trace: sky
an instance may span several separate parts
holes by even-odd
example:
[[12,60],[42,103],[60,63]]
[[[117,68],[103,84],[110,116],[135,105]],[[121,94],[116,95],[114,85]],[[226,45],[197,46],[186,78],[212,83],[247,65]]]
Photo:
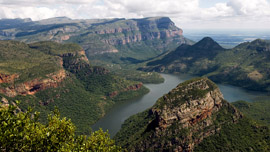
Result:
[[270,0],[0,0],[0,18],[30,18],[33,20],[38,20],[61,16],[65,16],[74,19],[85,19],[108,18],[138,18],[160,16],[168,16],[173,20],[178,27],[185,29],[270,29]]

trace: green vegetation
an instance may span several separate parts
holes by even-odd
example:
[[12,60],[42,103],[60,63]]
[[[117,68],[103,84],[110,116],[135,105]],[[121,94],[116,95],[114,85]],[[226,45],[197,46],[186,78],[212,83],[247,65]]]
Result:
[[26,44],[21,42],[15,41],[0,41],[0,73],[5,74],[17,74],[21,77],[17,81],[22,82],[29,80],[40,77],[46,77],[46,74],[52,73],[60,69],[61,68],[60,61],[61,60],[59,57],[47,55],[42,52],[38,50],[29,48],[30,47]]
[[192,46],[188,45],[183,45],[179,46],[176,50],[170,52],[160,58],[160,57],[147,63],[147,66],[138,69],[142,70],[147,71],[152,71],[174,73],[188,73],[201,76],[205,76],[216,82],[224,83],[228,83],[234,85],[240,86],[251,90],[264,91],[270,91],[269,71],[270,63],[268,57],[270,54],[270,41],[258,39],[251,42],[243,43],[239,45],[232,49],[224,49],[218,44],[210,38],[205,38],[200,41]]
[[[25,110],[28,106],[32,106],[37,111],[41,112],[40,116],[40,120],[42,123],[46,123],[46,117],[50,111],[54,109],[55,106],[59,107],[61,114],[67,118],[71,118],[73,122],[77,127],[76,134],[87,134],[92,124],[105,115],[106,111],[110,109],[115,103],[120,102],[143,95],[149,91],[144,86],[136,87],[141,82],[131,81],[127,80],[109,72],[107,69],[100,67],[90,65],[84,55],[80,52],[82,48],[75,44],[62,44],[47,41],[29,44],[13,41],[0,41],[0,47],[1,59],[0,64],[1,68],[0,73],[6,68],[4,74],[18,74],[19,76],[14,82],[6,83],[1,83],[0,89],[12,86],[24,83],[34,79],[38,79],[37,84],[44,83],[48,81],[43,82],[44,78],[48,78],[49,74],[55,73],[60,70],[65,70],[66,74],[65,78],[55,86],[39,90],[33,95],[19,95],[12,97],[4,93],[0,95],[6,98],[10,101],[17,100],[23,101],[21,104],[21,108]],[[32,67],[32,62],[37,66]],[[23,65],[23,69],[17,68]]]
[[27,109],[28,105],[29,106],[33,107],[35,111],[41,112],[40,117],[40,121],[44,123],[46,122],[46,116],[55,108],[53,107],[58,107],[61,114],[66,117],[71,119],[74,124],[75,124],[77,128],[76,133],[79,134],[85,134],[89,133],[90,127],[94,123],[101,117],[105,114],[105,110],[113,105],[113,101],[105,101],[101,95],[92,93],[85,90],[83,85],[78,80],[74,78],[67,79],[63,82],[56,88],[50,88],[36,93],[35,96],[27,95],[29,96],[17,96],[14,98],[9,98],[10,102],[15,99],[23,101],[20,107],[23,109]]
[[[217,87],[213,82],[206,78],[196,78],[178,85],[178,86],[167,94],[160,98],[152,108],[128,118],[122,126],[121,130],[118,132],[114,138],[118,144],[130,150],[149,151],[153,151],[158,148],[164,151],[173,151],[180,146],[185,150],[187,148],[191,145],[195,144],[195,148],[194,151],[270,151],[270,132],[269,128],[260,124],[255,121],[248,118],[250,116],[244,116],[233,106],[224,100],[222,100],[218,111],[212,111],[210,116],[200,120],[201,116],[197,116],[198,121],[194,124],[184,127],[183,128],[183,123],[174,117],[174,108],[180,107],[185,102],[192,100],[198,100],[204,97],[205,93],[217,88]],[[240,101],[233,104],[243,109],[249,114],[254,115],[255,110],[259,110],[258,107],[254,108],[253,103],[248,103]],[[205,84],[201,84],[198,80],[206,80],[205,83],[210,87],[204,91],[201,87]],[[194,106],[199,109],[200,105],[186,105],[189,106]],[[185,109],[178,110],[176,112],[185,111]],[[166,104],[166,108],[162,106]],[[263,110],[267,110],[267,108],[263,108]],[[187,88],[191,89],[189,92]],[[186,118],[190,117],[188,114]],[[184,118],[180,120],[186,120]]]
[[215,61],[219,68],[212,72],[207,74],[209,78],[217,82],[224,82],[239,86],[253,90],[264,91],[269,91],[269,73],[267,69],[269,69],[270,63],[267,57],[270,53],[269,49],[270,41],[258,39],[251,42],[243,43],[230,50],[221,53],[216,56]]
[[79,51],[83,50],[79,45],[72,43],[67,44],[63,45],[58,45],[60,44],[52,41],[41,41],[43,42],[38,42],[30,44],[29,45],[30,48],[38,49],[40,51],[46,54],[55,55],[53,56],[59,55],[57,56],[69,53],[75,53]]
[[128,80],[137,81],[145,83],[153,83],[157,84],[158,83],[162,83],[164,82],[164,78],[159,74],[155,72],[148,72],[138,71],[134,69],[135,70],[130,70],[122,69],[124,70],[120,70],[112,71],[116,74],[122,77],[124,77]]
[[260,101],[250,102],[242,101],[239,101],[231,103],[240,110],[243,114],[252,119],[257,121],[258,122],[269,126],[270,124],[270,102],[268,101]]
[[125,121],[121,128],[121,130],[116,134],[114,138],[117,144],[127,148],[128,147],[134,147],[138,142],[137,140],[142,136],[144,132],[147,128],[148,123],[154,119],[154,117],[153,115],[149,115],[149,110],[145,110],[145,111],[132,116],[126,120]]
[[232,123],[224,124],[221,129],[220,132],[205,139],[196,147],[195,147],[194,151],[208,152],[219,151],[257,151],[266,152],[270,150],[270,131],[268,127],[262,126],[261,126],[252,120],[251,120],[247,118],[242,118],[236,123]]
[[111,63],[103,61],[97,60],[91,60],[91,63],[98,66],[105,67],[105,68],[110,70],[113,74],[120,76],[128,80],[134,81],[138,81],[144,83],[155,83],[153,84],[163,83],[164,81],[164,79],[159,73],[155,72],[146,72],[137,70],[137,68],[143,65],[145,63],[132,64],[128,63],[124,64]]
[[53,114],[48,115],[48,123],[42,124],[38,122],[38,112],[33,112],[30,108],[24,112],[16,112],[17,106],[10,105],[6,108],[0,108],[0,150],[3,151],[93,151],[106,152],[111,151],[115,152],[118,151],[122,151],[121,147],[116,146],[113,140],[110,139],[108,132],[104,132],[101,130],[92,133],[88,136],[75,136],[75,126],[71,122],[65,118],[61,118],[58,111],[56,109]]

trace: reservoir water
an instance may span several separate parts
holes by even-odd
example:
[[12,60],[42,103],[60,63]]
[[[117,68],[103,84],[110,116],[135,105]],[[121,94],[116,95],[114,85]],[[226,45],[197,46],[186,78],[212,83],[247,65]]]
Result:
[[[195,76],[185,75],[160,74],[165,78],[165,82],[160,84],[145,84],[146,87],[149,88],[150,92],[142,97],[138,98],[119,104],[115,105],[111,110],[107,112],[107,114],[91,127],[94,131],[101,128],[105,131],[108,130],[112,138],[120,129],[125,120],[131,116],[147,109],[154,105],[158,98],[169,92],[171,89],[175,88],[178,84],[194,77]],[[265,93],[255,92],[245,90],[239,87],[228,85],[218,84],[219,87],[224,96],[227,101],[231,102],[239,100],[243,100],[251,102],[253,101],[266,99],[270,99]]]

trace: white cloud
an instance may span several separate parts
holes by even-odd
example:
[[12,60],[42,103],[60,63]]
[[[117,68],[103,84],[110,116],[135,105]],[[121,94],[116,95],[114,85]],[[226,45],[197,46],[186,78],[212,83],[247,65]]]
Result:
[[230,0],[226,2],[217,3],[211,7],[205,8],[200,7],[199,3],[203,3],[205,0],[7,0],[0,0],[0,18],[32,18],[33,20],[37,20],[60,16],[66,16],[72,18],[122,18],[120,17],[129,18],[135,18],[155,16],[169,16],[179,27],[188,28],[221,28],[236,27],[240,28],[244,27],[249,28],[249,27],[257,28],[255,27],[269,28],[270,24],[268,20],[270,16],[270,4],[269,0]]
[[0,4],[5,5],[12,5],[29,6],[34,6],[47,5],[64,4],[71,4],[75,5],[91,3],[97,0],[0,0]]
[[269,1],[265,0],[230,0],[227,5],[234,9],[236,15],[248,15],[252,16],[259,15],[270,15],[270,6]]

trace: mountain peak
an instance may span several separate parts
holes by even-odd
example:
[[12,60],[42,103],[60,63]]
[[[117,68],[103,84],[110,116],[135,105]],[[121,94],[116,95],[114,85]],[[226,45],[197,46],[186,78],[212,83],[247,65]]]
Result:
[[[160,108],[165,104],[172,104],[175,106],[177,105],[181,105],[191,101],[195,99],[199,99],[198,100],[204,97],[207,93],[216,89],[217,89],[217,87],[212,81],[207,78],[203,77],[205,78],[197,78],[186,81],[185,82],[180,84],[175,88],[168,93],[168,94],[164,96],[166,99],[170,99],[169,102],[169,103],[166,101],[167,103],[164,103],[164,100],[160,100],[157,102],[157,106]],[[181,95],[177,97],[177,100],[174,100],[175,96],[176,95]],[[223,97],[221,93],[219,92],[221,100]],[[176,101],[174,104],[173,101]]]
[[222,50],[223,48],[215,41],[210,37],[204,37],[204,38],[195,44],[194,46],[199,48],[202,49],[209,49],[207,50],[211,49]]
[[205,37],[201,40],[199,41],[209,41],[216,42],[210,37]]
[[[200,143],[203,139],[215,134],[218,132],[218,128],[225,123],[229,123],[234,122],[241,118],[242,116],[236,109],[223,99],[223,95],[215,84],[207,78],[196,78],[180,84],[174,89],[169,92],[169,93],[158,99],[157,103],[149,110],[139,114],[137,116],[125,121],[127,122],[121,130],[116,136],[116,142],[122,139],[127,141],[121,141],[123,147],[127,147],[129,151],[151,151],[158,149],[161,151],[193,151],[194,147]],[[225,119],[220,120],[219,115],[223,115]],[[125,128],[132,128],[133,133],[128,129]]]

